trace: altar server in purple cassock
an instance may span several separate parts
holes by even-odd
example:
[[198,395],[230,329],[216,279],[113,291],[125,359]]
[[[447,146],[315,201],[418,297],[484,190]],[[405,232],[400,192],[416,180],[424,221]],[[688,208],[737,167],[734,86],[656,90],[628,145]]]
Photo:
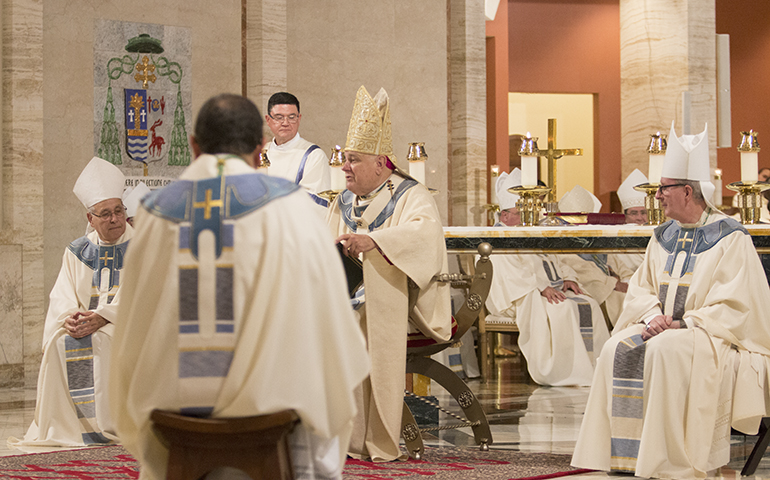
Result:
[[43,339],[43,356],[38,380],[35,417],[23,440],[8,439],[11,446],[78,446],[111,443],[116,439],[108,401],[108,387],[111,345],[118,321],[117,310],[124,261],[133,230],[126,222],[126,213],[121,200],[125,179],[119,168],[95,156],[80,174],[73,190],[86,209],[91,233],[72,242],[65,251],[60,272],[51,292]]
[[710,471],[730,462],[730,426],[748,434],[757,432],[760,419],[770,413],[766,403],[770,354],[770,324],[765,317],[770,309],[770,291],[750,235],[738,222],[725,216],[712,205],[707,131],[694,135],[677,136],[672,126],[657,197],[669,220],[655,229],[638,272],[631,278],[623,310],[610,340],[601,351],[572,462],[575,466],[632,473],[637,476],[681,479],[706,477]]
[[137,228],[125,271],[124,297],[113,355],[111,398],[119,439],[141,465],[141,479],[165,479],[168,450],[152,430],[150,416],[154,408],[207,417],[242,417],[294,409],[302,420],[289,436],[294,473],[297,479],[340,478],[355,410],[353,391],[368,374],[369,362],[363,337],[354,320],[341,263],[333,239],[307,194],[293,182],[256,173],[253,166],[262,144],[262,118],[256,106],[243,96],[224,94],[208,100],[198,114],[192,145],[196,158],[176,182],[145,197],[136,218]]

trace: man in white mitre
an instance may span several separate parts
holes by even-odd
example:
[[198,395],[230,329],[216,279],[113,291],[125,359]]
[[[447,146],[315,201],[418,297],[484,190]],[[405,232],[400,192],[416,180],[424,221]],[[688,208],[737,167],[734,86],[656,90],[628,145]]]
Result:
[[[559,256],[547,254],[506,254],[490,256],[494,267],[494,275],[486,306],[490,313],[486,319],[487,323],[516,323],[519,329],[518,344],[527,361],[527,368],[532,379],[539,384],[556,386],[575,385],[590,386],[595,362],[595,353],[600,351],[609,334],[603,315],[597,302],[583,293],[571,268],[562,263]],[[500,220],[495,227],[514,226],[521,224],[519,211],[516,206],[519,196],[509,192],[508,188],[521,185],[521,172],[518,168],[509,174],[503,173],[497,179],[496,190],[500,208]]]
[[[624,181],[617,190],[617,194],[622,206],[626,224],[644,225],[647,221],[647,213],[644,202],[646,197],[645,193],[634,189],[635,186],[648,183],[647,177],[639,170],[635,169]],[[607,262],[609,267],[616,272],[623,272],[624,276],[619,277],[621,282],[628,282],[643,260],[645,254],[639,253],[623,253],[621,254],[609,254]]]
[[139,208],[141,199],[151,191],[144,182],[140,181],[135,186],[127,188],[123,194],[123,203],[125,207],[127,215],[126,219],[129,225],[134,226],[133,219]]
[[49,306],[45,322],[43,342],[43,356],[38,380],[35,417],[23,439],[9,438],[9,444],[16,446],[78,446],[109,443],[116,440],[108,402],[108,385],[111,344],[118,318],[116,314],[125,256],[133,230],[126,223],[126,213],[121,200],[125,179],[119,167],[94,156],[76,181],[73,191],[87,210],[86,216],[93,232],[70,243],[65,251],[60,272],[50,295]]
[[639,477],[686,478],[706,477],[708,472],[730,462],[730,426],[748,434],[756,433],[761,418],[770,412],[765,402],[770,348],[770,331],[765,316],[770,309],[770,290],[749,233],[736,221],[722,214],[709,202],[715,188],[710,182],[708,132],[677,137],[672,126],[657,197],[670,220],[656,228],[646,250],[645,259],[629,285],[627,297],[614,334],[601,351],[572,462],[576,467],[629,472]]
[[301,119],[300,104],[296,96],[287,92],[277,92],[271,96],[268,102],[265,119],[274,137],[267,147],[267,154],[271,165],[267,169],[268,175],[281,177],[298,184],[306,190],[317,205],[321,207],[317,210],[324,216],[328,201],[317,194],[331,189],[331,169],[328,158],[320,147],[302,138],[298,132]]
[[[358,411],[349,450],[351,456],[379,461],[389,461],[401,457],[399,441],[405,380],[407,334],[421,335],[443,342],[451,337],[451,315],[449,285],[437,282],[433,277],[448,272],[447,255],[441,222],[436,204],[429,190],[399,168],[393,150],[388,95],[382,88],[373,99],[362,85],[357,93],[346,141],[344,171],[347,187],[330,206],[327,220],[345,255],[363,260],[364,287],[355,293],[352,301],[368,344],[372,367],[370,376],[357,392]],[[416,306],[410,312],[409,305],[411,295],[416,296]]]
[[117,432],[125,448],[140,462],[142,479],[165,479],[168,450],[151,429],[150,413],[157,408],[203,417],[238,417],[272,413],[288,408],[295,409],[302,421],[289,436],[295,476],[299,479],[340,478],[355,411],[353,392],[369,372],[365,344],[350,307],[343,270],[331,236],[323,220],[311,210],[312,200],[293,182],[258,174],[253,167],[262,146],[262,117],[255,104],[240,95],[224,94],[209,99],[199,112],[191,143],[196,158],[175,183],[146,196],[137,215],[136,246],[125,267],[124,294],[113,357],[111,401],[116,415]]
[[[562,262],[574,270],[580,284],[588,294],[600,304],[604,304],[611,324],[615,324],[621,310],[625,296],[627,285],[621,278],[629,277],[634,273],[622,264],[616,265],[621,271],[615,271],[608,263],[608,254],[587,253],[585,254],[570,254],[561,256]],[[598,213],[602,204],[593,194],[581,186],[577,185],[570,191],[565,194],[559,202],[560,212],[579,212]]]

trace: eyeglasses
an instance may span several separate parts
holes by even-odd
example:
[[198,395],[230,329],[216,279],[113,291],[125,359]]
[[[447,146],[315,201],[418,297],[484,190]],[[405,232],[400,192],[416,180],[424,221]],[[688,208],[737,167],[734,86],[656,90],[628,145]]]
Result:
[[275,121],[280,124],[281,124],[285,121],[286,121],[291,124],[297,123],[298,119],[299,121],[299,116],[296,114],[292,114],[287,116],[281,115],[276,115],[274,116],[269,114],[268,116]]
[[667,191],[665,190],[674,187],[682,186],[686,186],[689,184],[679,183],[675,183],[677,184],[661,185],[658,188],[658,192],[662,194],[663,194]]
[[99,214],[93,212],[89,212],[94,216],[102,220],[108,220],[114,215],[118,219],[124,218],[126,216],[126,212],[125,207],[120,206],[115,208],[115,210],[111,212],[107,210],[103,211]]

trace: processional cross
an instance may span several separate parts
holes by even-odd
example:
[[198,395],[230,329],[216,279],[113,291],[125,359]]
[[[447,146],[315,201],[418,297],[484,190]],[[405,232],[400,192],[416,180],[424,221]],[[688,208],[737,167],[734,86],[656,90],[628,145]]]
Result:
[[548,172],[547,185],[552,188],[548,194],[548,203],[553,205],[556,201],[556,189],[557,177],[556,172],[557,160],[565,156],[583,156],[583,148],[567,149],[557,149],[555,145],[556,131],[556,118],[548,118],[548,150],[539,150],[539,156],[544,157],[548,160]]

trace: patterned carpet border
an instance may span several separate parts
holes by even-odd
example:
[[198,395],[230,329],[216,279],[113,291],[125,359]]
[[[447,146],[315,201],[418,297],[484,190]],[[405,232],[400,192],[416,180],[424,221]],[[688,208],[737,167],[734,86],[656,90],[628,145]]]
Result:
[[[443,447],[426,449],[424,459],[419,461],[413,460],[377,464],[349,459],[343,473],[343,480],[400,480],[423,479],[430,477],[434,480],[513,480],[538,480],[588,472],[583,469],[574,469],[569,464],[571,456],[550,454],[494,450],[483,453],[476,448]],[[139,466],[131,455],[120,446],[106,446],[81,449],[0,457],[0,478],[16,480],[42,480],[52,478],[78,480],[98,480],[139,479]]]

